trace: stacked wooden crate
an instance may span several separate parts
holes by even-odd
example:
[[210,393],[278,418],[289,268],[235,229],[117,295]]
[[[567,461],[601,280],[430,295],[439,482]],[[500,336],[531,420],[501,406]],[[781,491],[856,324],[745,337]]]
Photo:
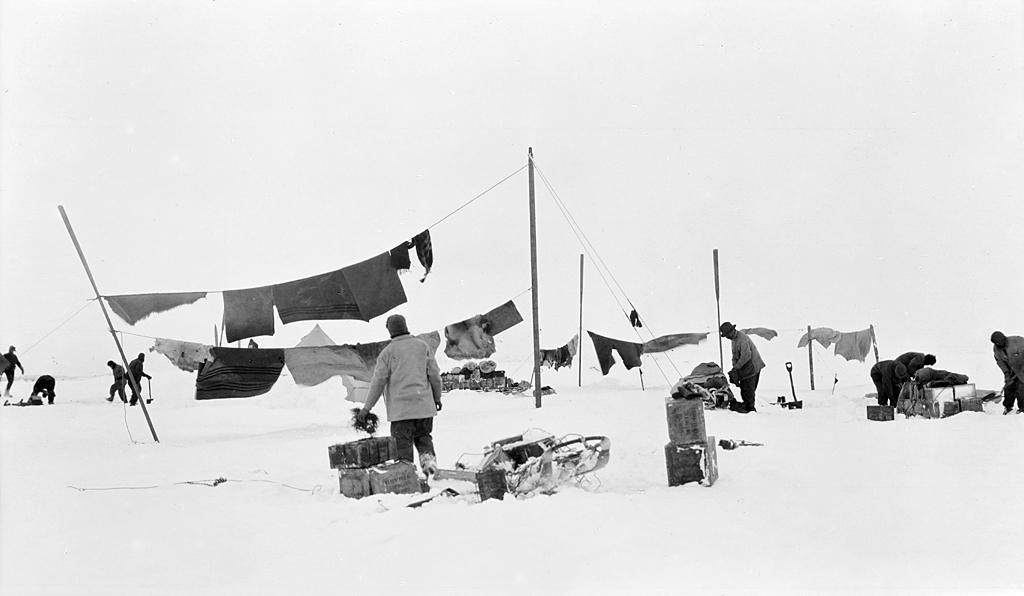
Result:
[[666,466],[669,486],[676,486],[691,482],[697,482],[705,486],[711,486],[718,480],[717,447],[715,437],[707,435],[704,417],[704,406],[701,399],[674,398],[670,397],[666,399],[666,414],[669,430],[669,443],[665,445]]
[[328,453],[331,467],[338,470],[340,491],[344,496],[352,498],[361,498],[372,494],[391,493],[401,493],[406,494],[420,492],[420,484],[416,469],[412,463],[403,461],[393,461],[397,456],[397,447],[392,437],[372,437],[357,441],[329,446]]
[[893,406],[885,405],[867,405],[867,419],[875,421],[894,421],[895,408]]

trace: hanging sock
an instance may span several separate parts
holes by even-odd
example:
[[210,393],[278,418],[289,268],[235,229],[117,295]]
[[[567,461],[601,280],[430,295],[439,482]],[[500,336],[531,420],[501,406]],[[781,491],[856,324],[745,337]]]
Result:
[[421,283],[425,281],[426,276],[429,274],[432,267],[433,261],[432,243],[429,230],[425,230],[413,237],[411,241],[415,246],[417,257],[420,263],[425,269],[424,277],[420,279]]
[[635,328],[642,328],[643,326],[638,313],[635,309],[630,312],[628,317],[631,325]]
[[224,323],[227,342],[234,342],[257,336],[275,335],[273,286],[265,286],[257,288],[223,291],[224,309]]
[[160,293],[104,296],[112,311],[131,326],[153,314],[166,311],[181,306],[191,304],[207,296],[207,292],[192,292],[188,293]]
[[284,351],[280,349],[243,349],[211,347],[212,360],[206,363],[197,377],[195,399],[200,400],[253,397],[267,393],[277,381],[284,366]]
[[642,349],[642,353],[653,353],[664,352],[685,345],[696,345],[703,341],[707,338],[708,333],[685,333],[660,336],[644,343]]

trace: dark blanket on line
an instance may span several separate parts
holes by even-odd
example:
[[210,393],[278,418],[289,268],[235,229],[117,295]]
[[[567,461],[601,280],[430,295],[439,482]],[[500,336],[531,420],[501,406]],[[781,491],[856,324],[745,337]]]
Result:
[[612,353],[613,349],[618,352],[627,370],[641,365],[641,356],[643,344],[612,339],[588,331],[594,345],[603,375],[607,375],[609,371],[616,361]]
[[281,321],[286,324],[304,320],[355,319],[367,321],[404,303],[407,299],[396,270],[392,267],[390,253],[382,253],[371,259],[331,272],[273,286],[273,296]]
[[273,289],[271,285],[257,288],[223,291],[224,309],[224,323],[227,342],[235,342],[247,338],[275,334]]
[[251,397],[261,395],[268,392],[278,379],[284,364],[284,351],[280,349],[245,349],[214,347],[210,349],[213,360],[206,363],[198,375],[196,383],[196,400]]
[[191,292],[187,293],[165,293],[104,296],[112,311],[131,326],[152,314],[166,311],[181,306],[191,304],[205,297],[207,292]]

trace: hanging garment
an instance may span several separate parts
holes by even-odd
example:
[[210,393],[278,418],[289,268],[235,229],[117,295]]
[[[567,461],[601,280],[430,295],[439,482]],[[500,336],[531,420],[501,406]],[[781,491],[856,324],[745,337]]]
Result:
[[808,333],[804,333],[798,341],[798,347],[806,347],[811,339],[818,341],[823,347],[827,348],[839,338],[840,332],[830,328],[821,327],[812,329],[809,338]]
[[189,293],[163,293],[104,296],[112,311],[131,326],[152,314],[166,311],[181,306],[191,304],[207,296],[207,292],[193,292]]
[[568,367],[572,365],[574,359],[578,349],[579,337],[577,333],[567,344],[555,349],[541,349],[541,365],[557,370],[564,366]]
[[411,269],[411,260],[409,255],[409,251],[413,246],[412,241],[405,241],[394,248],[389,252],[391,264],[393,268],[400,272]]
[[493,338],[485,329],[483,315],[477,315],[471,318],[445,327],[446,346],[444,352],[446,356],[454,360],[479,359],[490,357],[495,352],[495,346]]
[[664,352],[685,345],[696,345],[703,341],[707,338],[708,333],[687,333],[667,335],[658,337],[643,343],[642,353],[651,353]]
[[499,334],[524,320],[514,304],[511,300],[504,304],[491,310],[483,315],[484,328],[487,333],[493,336]]
[[742,332],[748,335],[756,335],[770,341],[778,335],[777,331],[772,329],[760,327],[751,328],[741,329]]
[[429,230],[425,230],[412,238],[412,242],[415,246],[417,257],[421,265],[425,268],[425,272],[420,281],[422,283],[430,272],[433,262],[432,242]]
[[252,337],[275,334],[273,286],[265,286],[257,288],[223,291],[224,309],[224,324],[227,342],[233,342]]
[[195,372],[206,362],[212,359],[209,345],[161,338],[156,338],[154,344],[149,350],[164,355],[178,368],[187,372]]
[[198,374],[196,382],[196,400],[254,397],[267,393],[277,381],[284,366],[284,349],[244,349],[211,347],[212,360],[206,363]]
[[643,326],[638,313],[635,309],[630,312],[628,317],[631,325],[635,328],[642,328]]
[[[285,363],[289,372],[297,384],[308,386],[314,386],[324,382],[334,376],[346,376],[367,383],[371,380],[376,361],[382,351],[392,340],[363,344],[304,347],[288,348],[284,350]],[[441,343],[439,332],[435,331],[415,336],[427,344],[433,354]]]
[[611,368],[616,362],[612,354],[613,349],[618,352],[627,370],[641,365],[642,344],[607,338],[588,331],[596,351],[603,375],[607,375]]
[[840,333],[838,338],[836,339],[834,353],[839,356],[843,356],[847,361],[856,360],[863,362],[871,351],[872,341],[872,336],[870,328],[861,331]]
[[331,272],[273,286],[273,296],[281,321],[286,324],[303,320],[355,319],[367,321],[407,301],[402,285],[395,270],[391,266],[389,253],[383,253],[368,260]]

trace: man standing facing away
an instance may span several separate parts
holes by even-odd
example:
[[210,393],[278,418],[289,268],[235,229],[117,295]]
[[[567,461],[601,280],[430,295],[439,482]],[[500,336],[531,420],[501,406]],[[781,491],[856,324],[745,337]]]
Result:
[[1004,415],[1012,413],[1015,401],[1019,412],[1024,412],[1024,380],[1013,369],[1010,364],[1009,351],[1010,345],[1014,344],[1018,349],[1024,345],[1024,338],[1017,336],[1006,337],[1001,331],[996,331],[991,334],[990,339],[994,346],[993,351],[994,358],[1004,377],[1003,397]]
[[141,391],[141,381],[143,377],[147,379],[152,379],[151,376],[144,372],[144,363],[145,357],[144,353],[139,353],[137,358],[129,363],[129,371],[135,380],[135,384],[131,384],[129,378],[129,383],[132,394],[129,405],[133,406],[137,404],[140,396],[137,392],[136,386],[138,386],[138,391]]
[[420,467],[425,475],[429,476],[437,472],[436,457],[432,437],[433,419],[441,409],[441,383],[439,369],[432,349],[422,340],[410,335],[405,318],[401,315],[390,315],[385,323],[392,340],[379,355],[368,390],[365,403],[357,416],[357,421],[362,422],[383,394],[391,435],[396,441],[399,460],[413,462],[413,447],[419,454]]
[[107,362],[107,366],[111,368],[113,376],[113,383],[110,388],[110,392],[107,401],[112,402],[116,391],[123,403],[128,403],[124,389],[126,380],[125,368],[111,360]]
[[732,345],[732,363],[733,367],[728,374],[729,380],[739,387],[743,404],[738,411],[742,413],[756,412],[755,401],[755,393],[759,381],[760,371],[766,366],[756,347],[748,336],[737,328],[730,322],[725,322],[720,327],[720,334],[730,340]]
[[7,364],[3,371],[4,374],[7,378],[7,382],[4,394],[5,397],[10,397],[10,389],[13,383],[15,366],[22,371],[23,376],[25,372],[19,360],[15,354],[16,349],[13,345],[9,346],[9,350],[3,357],[7,360]]

